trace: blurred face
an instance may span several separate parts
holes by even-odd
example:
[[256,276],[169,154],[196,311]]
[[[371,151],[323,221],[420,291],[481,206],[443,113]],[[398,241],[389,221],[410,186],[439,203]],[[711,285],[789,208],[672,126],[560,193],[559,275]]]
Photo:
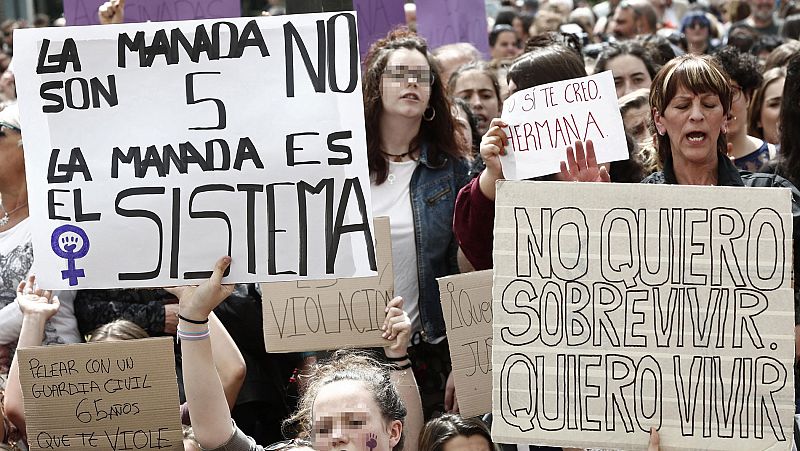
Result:
[[430,100],[432,77],[432,73],[425,56],[419,51],[402,48],[394,51],[389,57],[382,78],[382,98],[383,114],[397,115],[409,118],[421,118]]
[[500,113],[500,104],[490,78],[479,70],[463,72],[456,82],[454,95],[466,101],[470,106],[478,122],[478,132],[484,135],[489,128],[489,124],[493,118],[499,117]]
[[519,54],[520,50],[517,46],[517,40],[515,32],[509,30],[502,32],[499,34],[495,43],[491,50],[491,55],[493,59],[511,59],[515,57]]
[[636,27],[634,11],[630,8],[617,8],[612,20],[612,31],[615,37],[619,39],[630,39],[636,36]]
[[612,71],[616,89],[617,97],[619,98],[629,93],[641,88],[650,88],[652,82],[651,78],[643,61],[637,57],[630,55],[620,55],[608,61],[607,68]]
[[343,380],[330,383],[321,388],[313,404],[313,448],[320,451],[366,451],[390,451],[398,442],[401,436],[402,426],[400,421],[385,422],[381,413],[371,394],[360,381]]
[[642,105],[641,107],[628,109],[623,116],[623,121],[626,132],[632,136],[635,142],[640,143],[646,140],[649,134],[648,126],[649,108],[647,105]]
[[547,10],[543,10],[538,12],[536,17],[534,23],[529,30],[529,34],[539,34],[550,31],[557,31],[563,21],[562,16],[555,12]]
[[457,125],[460,136],[464,141],[467,148],[472,148],[472,138],[473,140],[472,132],[466,112],[462,108],[458,106],[453,106],[453,115],[456,120]]
[[512,21],[512,25],[518,38],[520,40],[525,38],[527,34],[527,30],[524,29],[524,25],[522,19],[516,16]]
[[709,37],[709,30],[702,22],[695,20],[688,25],[685,30],[685,35],[688,43],[703,43],[708,41]]
[[785,82],[785,78],[780,78],[771,83],[766,88],[759,121],[759,125],[763,130],[765,141],[774,144],[780,143],[780,126],[779,121],[782,96]]
[[748,114],[747,110],[749,102],[749,96],[745,95],[738,83],[731,81],[732,95],[732,101],[730,117],[727,121],[728,132],[731,136],[735,136],[742,132],[746,134],[748,121]]
[[712,93],[695,94],[681,85],[674,97],[666,107],[663,115],[654,110],[654,118],[659,134],[667,134],[670,143],[672,156],[676,167],[691,164],[709,164],[716,160],[716,152],[717,140],[725,125],[725,116],[721,102],[718,96]]
[[483,437],[479,435],[473,435],[468,437],[461,435],[454,437],[444,443],[443,451],[491,451],[491,447],[488,441]]
[[4,188],[5,182],[18,181],[22,177],[24,181],[24,172],[25,168],[23,150],[18,144],[21,137],[20,133],[5,127],[0,127],[0,188]]
[[775,4],[773,0],[750,0],[751,14],[756,18],[763,20],[770,20],[772,17],[773,11],[775,7]]

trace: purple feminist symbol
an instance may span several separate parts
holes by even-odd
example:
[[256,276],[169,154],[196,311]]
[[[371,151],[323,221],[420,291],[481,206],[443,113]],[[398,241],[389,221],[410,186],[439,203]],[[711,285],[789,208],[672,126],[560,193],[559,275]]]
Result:
[[55,229],[51,237],[51,246],[54,253],[58,256],[67,260],[67,269],[61,271],[62,279],[68,280],[70,286],[74,286],[78,284],[78,277],[85,277],[84,269],[75,268],[75,260],[83,257],[88,253],[90,244],[85,231],[74,225],[66,224]]

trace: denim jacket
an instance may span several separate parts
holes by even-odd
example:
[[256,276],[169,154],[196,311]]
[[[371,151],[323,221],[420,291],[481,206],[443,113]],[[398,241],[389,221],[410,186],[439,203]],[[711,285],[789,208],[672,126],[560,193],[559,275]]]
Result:
[[445,336],[445,327],[436,278],[458,273],[458,267],[456,258],[457,246],[452,229],[455,199],[461,187],[469,181],[468,164],[465,160],[456,160],[448,156],[440,166],[428,161],[428,145],[423,143],[420,155],[419,164],[412,175],[410,186],[411,203],[414,221],[419,287],[419,309],[424,340],[429,341]]

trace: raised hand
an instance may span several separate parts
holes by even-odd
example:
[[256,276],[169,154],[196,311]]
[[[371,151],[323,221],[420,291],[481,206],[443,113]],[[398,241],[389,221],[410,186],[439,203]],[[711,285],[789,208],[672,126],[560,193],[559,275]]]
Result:
[[57,296],[53,297],[51,292],[43,290],[37,287],[34,274],[28,277],[27,281],[23,280],[18,286],[17,291],[16,301],[24,316],[36,315],[41,316],[45,321],[57,313],[60,303]]
[[181,313],[184,317],[200,321],[206,319],[213,310],[218,305],[232,293],[234,285],[230,284],[222,285],[223,274],[230,264],[232,260],[228,255],[221,258],[217,261],[211,277],[198,286],[189,286],[166,288],[164,289],[179,298],[179,304]]
[[109,0],[101,5],[98,10],[98,17],[100,24],[106,25],[109,24],[119,24],[124,22],[124,12],[125,0]]
[[402,309],[403,303],[403,298],[398,296],[392,299],[387,305],[385,310],[387,314],[381,329],[384,330],[383,337],[391,342],[384,347],[385,354],[389,357],[401,357],[407,355],[407,349],[409,344],[411,329],[411,323],[409,317]]
[[582,141],[579,140],[575,142],[574,152],[572,146],[567,147],[566,152],[567,161],[560,162],[561,180],[566,181],[595,182],[610,182],[610,177],[605,167],[599,166],[597,163],[593,143],[590,139],[586,141],[586,150],[584,154],[584,146]]

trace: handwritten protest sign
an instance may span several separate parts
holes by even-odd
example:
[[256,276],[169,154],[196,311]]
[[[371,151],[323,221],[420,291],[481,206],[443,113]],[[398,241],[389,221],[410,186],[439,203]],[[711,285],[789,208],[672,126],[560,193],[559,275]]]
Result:
[[463,42],[471,43],[485,55],[489,56],[488,35],[488,29],[486,17],[486,8],[484,0],[416,0],[417,20],[417,29],[419,34],[427,39],[429,49],[434,49],[442,45]]
[[465,418],[481,415],[491,411],[491,393],[492,375],[491,371],[492,337],[492,269],[439,278],[438,280],[443,313],[446,325],[456,392],[460,414]]
[[611,72],[606,71],[599,74],[547,84],[515,92],[503,105],[502,119],[510,126],[505,130],[509,139],[506,147],[507,154],[500,157],[505,178],[511,180],[527,179],[559,172],[560,162],[565,160],[565,149],[577,140],[593,140],[598,162],[602,163],[628,159],[627,145]]
[[370,45],[379,39],[385,37],[389,30],[399,25],[405,25],[405,15],[404,8],[405,0],[353,0],[354,7],[358,14],[359,46],[362,59],[363,60],[370,47]]
[[379,270],[377,276],[360,278],[266,283],[261,284],[265,343],[268,352],[293,352],[335,349],[353,347],[380,347],[386,343],[380,330],[386,315],[384,309],[394,296],[394,282],[389,217],[379,217],[374,219]]
[[226,283],[370,276],[377,270],[369,211],[370,199],[355,14],[347,12],[295,16],[19,30],[15,40],[21,118],[26,130],[25,153],[37,280],[47,288],[87,288],[179,285],[206,278],[219,255],[233,256]]
[[182,434],[172,340],[168,338],[148,339],[113,342],[25,348],[18,349],[20,377],[23,394],[29,446],[32,451],[50,449],[91,450],[113,450],[158,449],[183,450]]
[[497,441],[597,448],[647,449],[649,427],[660,429],[661,450],[791,449],[794,406],[794,328],[792,276],[792,228],[789,190],[758,188],[518,182],[500,182],[497,192],[494,259],[493,436]]
[[[126,23],[134,23],[151,21],[156,22],[182,20],[211,19],[241,16],[241,0],[127,0],[125,4],[124,17]],[[64,0],[64,17],[68,26],[83,25],[99,25],[98,9],[106,0]]]

